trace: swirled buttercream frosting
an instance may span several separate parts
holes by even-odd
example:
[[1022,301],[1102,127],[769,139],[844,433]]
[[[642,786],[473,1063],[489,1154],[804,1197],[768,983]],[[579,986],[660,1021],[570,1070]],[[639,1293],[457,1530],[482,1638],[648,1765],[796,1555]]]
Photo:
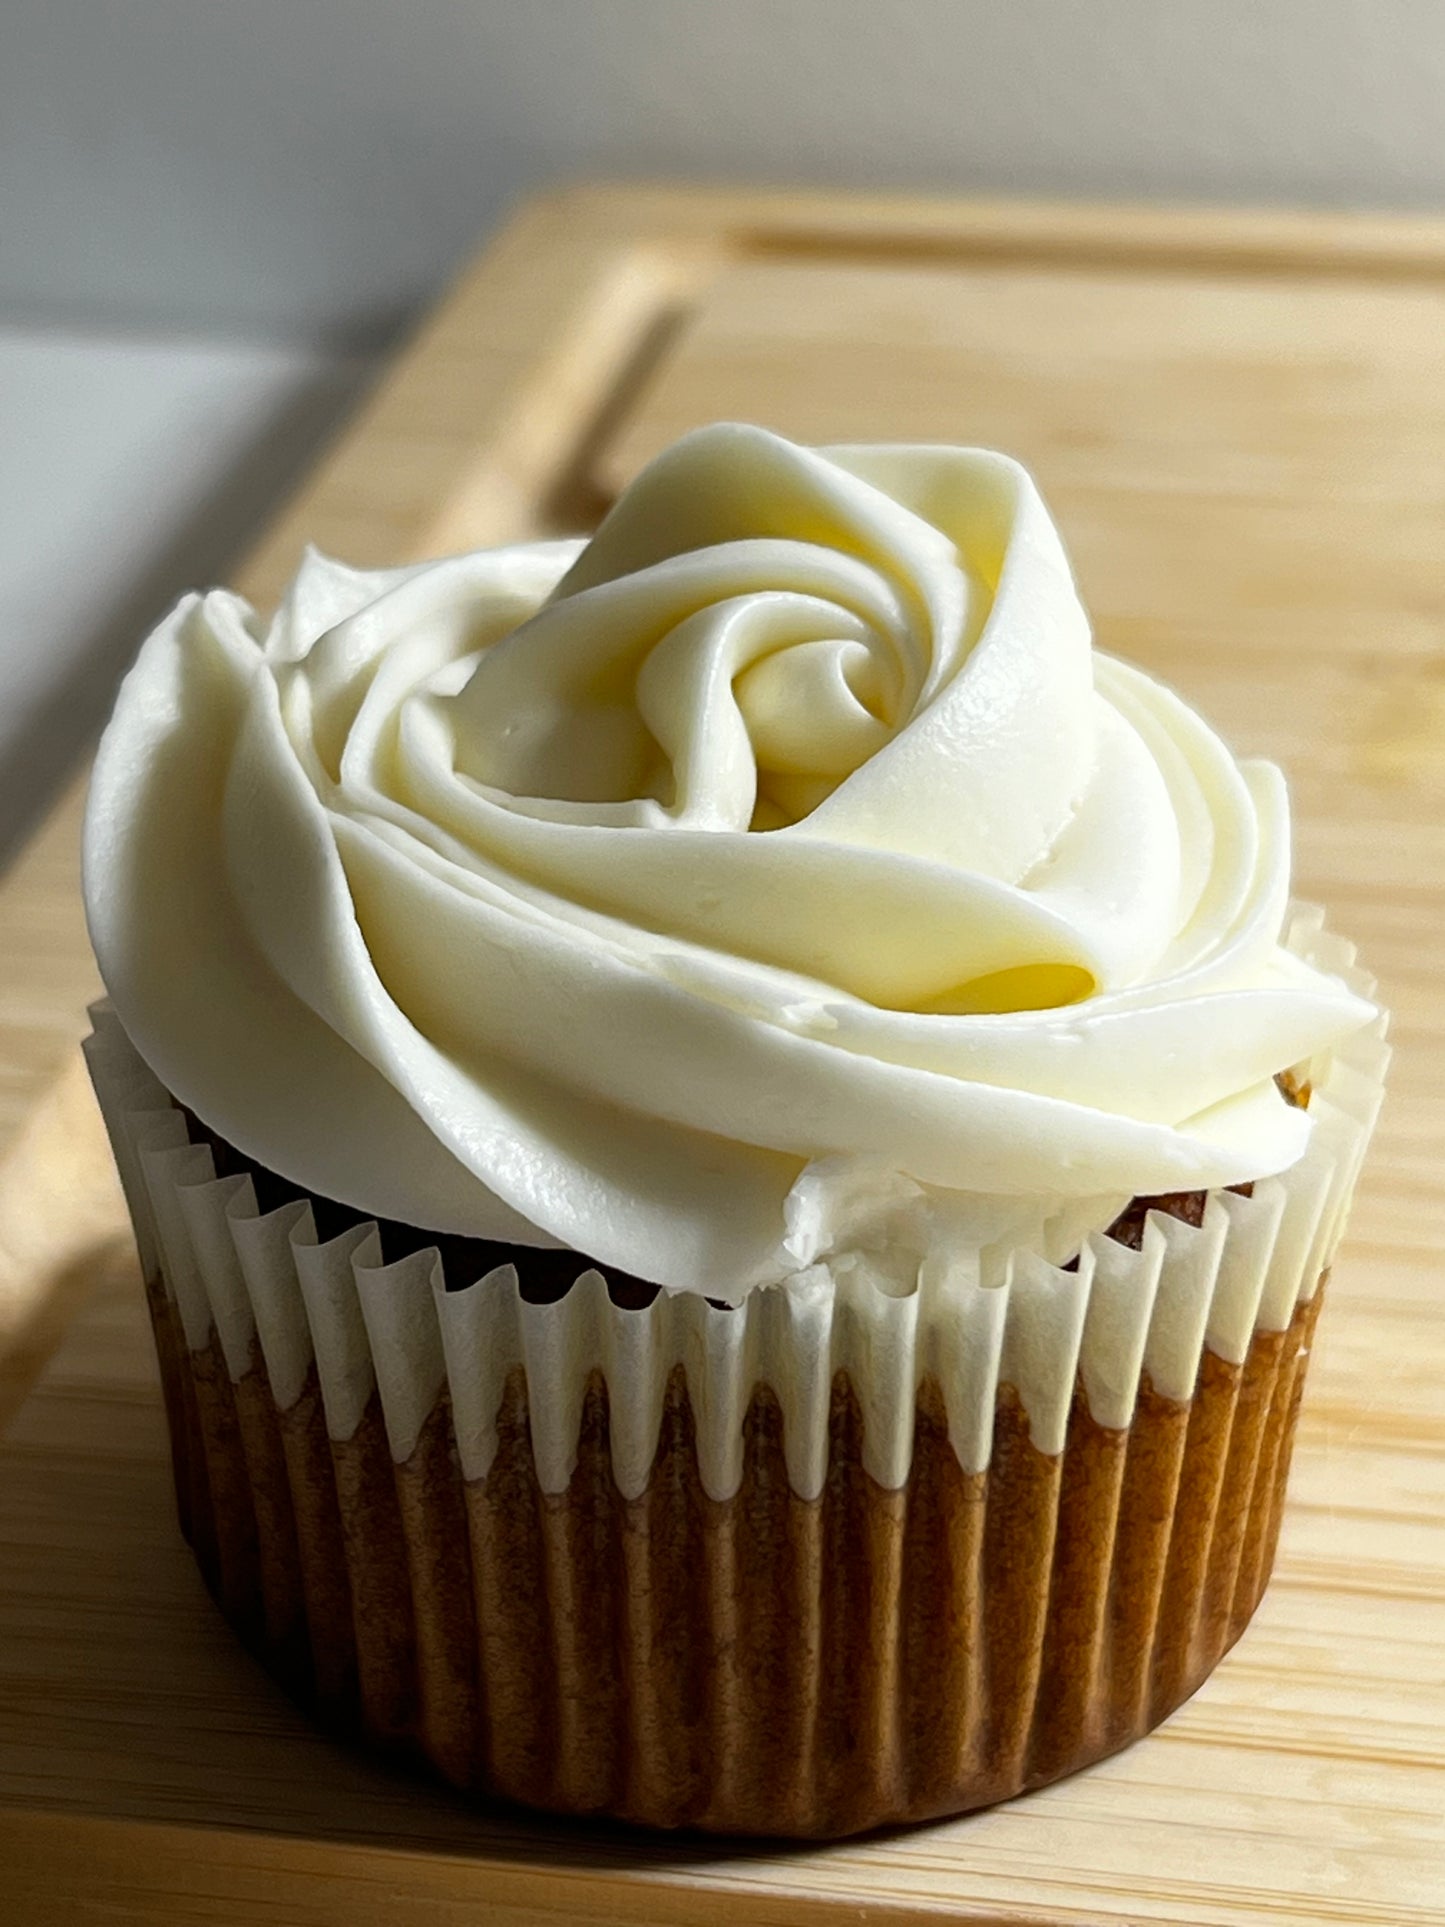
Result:
[[86,907],[106,986],[134,1043],[177,1098],[248,1155],[315,1193],[431,1230],[571,1249],[650,1281],[730,1299],[818,1264],[869,1260],[904,1287],[931,1256],[1014,1238],[1060,1257],[1132,1195],[1237,1184],[1285,1169],[1302,1154],[1311,1120],[1280,1097],[1273,1076],[1367,1022],[1371,1007],[1280,947],[1290,871],[1286,788],[1272,765],[1237,761],[1193,710],[1135,668],[1096,652],[1059,537],[1027,472],[1002,454],[925,445],[803,448],[753,426],[717,425],[686,436],[642,471],[589,540],[530,542],[377,573],[310,555],[270,624],[227,591],[186,597],[145,643],[121,690],[94,769],[85,838]]

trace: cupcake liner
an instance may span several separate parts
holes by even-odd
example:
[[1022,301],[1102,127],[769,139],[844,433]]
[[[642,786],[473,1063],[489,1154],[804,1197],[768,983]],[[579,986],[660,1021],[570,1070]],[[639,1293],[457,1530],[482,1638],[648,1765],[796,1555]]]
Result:
[[[1312,1142],[1298,1166],[1241,1193],[1209,1193],[1197,1223],[1151,1209],[1137,1249],[1097,1233],[1064,1269],[1024,1251],[966,1251],[924,1268],[913,1293],[892,1296],[862,1263],[816,1266],[732,1309],[665,1292],[643,1311],[618,1305],[594,1268],[552,1303],[529,1303],[514,1263],[466,1279],[432,1247],[385,1264],[378,1227],[361,1221],[323,1239],[336,1209],[301,1199],[262,1211],[266,1174],[228,1170],[137,1058],[112,1012],[99,1005],[86,1050],[136,1228],[172,1437],[180,1519],[223,1609],[291,1689],[337,1720],[422,1752],[454,1783],[568,1811],[603,1811],[654,1824],[819,1836],[969,1808],[1054,1778],[1137,1737],[1192,1692],[1248,1621],[1270,1571],[1310,1331],[1382,1089],[1385,1019],[1295,1075],[1311,1084]],[[1369,992],[1351,952],[1304,906],[1289,923],[1289,945]]]

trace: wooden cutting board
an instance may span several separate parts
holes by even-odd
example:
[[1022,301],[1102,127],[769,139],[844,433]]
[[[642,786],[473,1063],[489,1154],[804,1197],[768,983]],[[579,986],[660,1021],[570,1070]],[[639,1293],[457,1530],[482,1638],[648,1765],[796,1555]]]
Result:
[[431,319],[236,581],[262,603],[276,597],[307,538],[361,564],[591,524],[639,462],[688,424],[721,416],[753,418],[805,439],[972,440],[1016,452],[1036,473],[1069,541],[1102,643],[1167,676],[1240,747],[1284,762],[1297,800],[1298,886],[1359,940],[1393,1007],[1399,1058],[1312,1371],[1278,1573],[1254,1627],[1189,1707],[1126,1756],[1026,1800],[944,1826],[806,1852],[656,1838],[484,1812],[348,1755],[311,1732],[231,1640],[196,1579],[171,1517],[158,1396],[116,1197],[73,1049],[91,979],[76,897],[77,798],[68,798],[0,891],[0,1348],[0,1395],[14,1405],[62,1323],[71,1329],[0,1446],[0,1917],[24,1921],[348,1923],[745,1922],[1201,1923],[1201,1927],[1406,1927],[1445,1920],[1445,999],[1436,955],[1445,905],[1445,222],[581,188],[525,208]]

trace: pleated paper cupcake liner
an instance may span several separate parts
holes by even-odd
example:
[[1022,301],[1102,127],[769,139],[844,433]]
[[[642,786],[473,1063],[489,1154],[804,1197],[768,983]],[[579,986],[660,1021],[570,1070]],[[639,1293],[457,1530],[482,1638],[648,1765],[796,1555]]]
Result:
[[[331,1720],[425,1755],[454,1784],[544,1807],[710,1829],[819,1836],[968,1809],[1058,1777],[1139,1737],[1193,1691],[1248,1622],[1270,1572],[1310,1336],[1383,1084],[1384,1018],[1325,1059],[1297,1067],[1315,1124],[1306,1156],[1283,1176],[1146,1215],[1137,1248],[1097,1233],[1065,1269],[1025,1252],[964,1253],[900,1298],[862,1272],[817,1267],[730,1310],[681,1292],[632,1310],[590,1269],[553,1302],[531,1302],[515,1263],[469,1279],[430,1246],[385,1264],[378,1228],[301,1197],[262,1211],[269,1176],[233,1167],[149,1074],[104,1006],[86,1049],[133,1218],[160,1359],[181,1521],[222,1609],[289,1688]],[[1351,951],[1302,908],[1291,922],[1290,945],[1368,993]]]

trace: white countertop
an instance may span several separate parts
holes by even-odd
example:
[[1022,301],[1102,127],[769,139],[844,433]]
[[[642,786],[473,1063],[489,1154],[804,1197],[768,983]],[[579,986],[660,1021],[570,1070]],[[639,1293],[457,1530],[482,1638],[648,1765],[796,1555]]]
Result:
[[200,338],[137,338],[0,327],[0,863],[35,819],[104,718],[114,686],[145,632],[183,590],[214,582],[302,473],[366,382],[374,364],[303,349]]

